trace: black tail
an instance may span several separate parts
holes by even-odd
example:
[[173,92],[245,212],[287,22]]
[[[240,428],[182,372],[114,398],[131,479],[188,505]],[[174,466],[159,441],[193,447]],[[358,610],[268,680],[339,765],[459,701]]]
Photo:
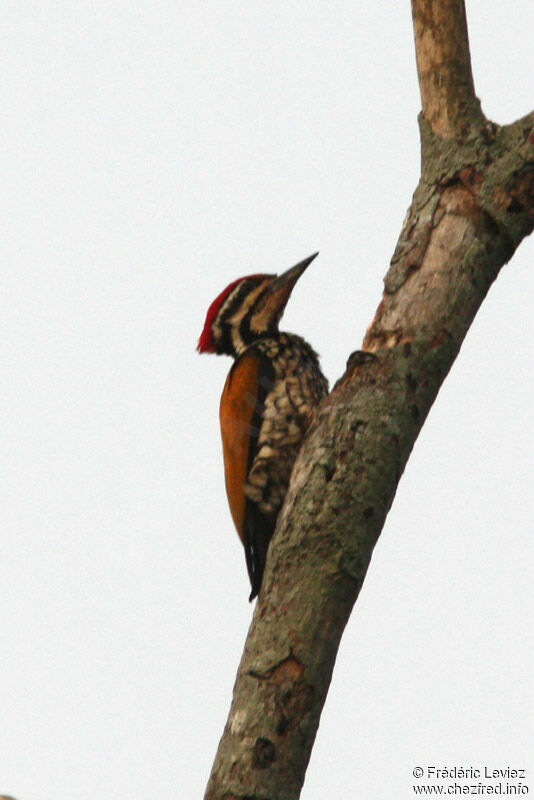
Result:
[[245,552],[247,568],[252,589],[249,598],[250,602],[257,596],[260,590],[267,557],[268,547],[276,526],[276,515],[266,515],[261,512],[257,504],[247,499],[245,515]]

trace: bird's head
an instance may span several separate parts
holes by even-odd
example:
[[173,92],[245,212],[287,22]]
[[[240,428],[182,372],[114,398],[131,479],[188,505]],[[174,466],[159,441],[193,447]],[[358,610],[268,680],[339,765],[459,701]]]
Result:
[[243,277],[232,282],[217,297],[209,307],[203,329],[197,345],[198,352],[205,353],[228,354],[236,357],[250,344],[260,338],[276,334],[285,307],[295,283],[318,254],[315,253],[279,276],[266,274],[257,274]]

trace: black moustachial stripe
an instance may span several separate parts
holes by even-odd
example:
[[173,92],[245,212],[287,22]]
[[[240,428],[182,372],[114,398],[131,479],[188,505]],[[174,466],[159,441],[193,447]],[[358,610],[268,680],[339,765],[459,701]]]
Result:
[[[252,330],[250,322],[265,292],[260,292],[257,297],[251,297],[261,284],[274,276],[263,275],[246,279],[237,286],[224,303],[214,323],[214,327],[218,328],[217,343],[218,352],[235,356],[247,346],[258,339],[260,335],[257,331]],[[237,327],[233,318],[243,309],[243,317]]]
[[218,339],[218,348],[219,352],[224,354],[235,355],[235,349],[232,337],[232,330],[233,326],[231,319],[241,306],[246,295],[251,291],[250,280],[247,280],[240,283],[229,296],[222,307],[215,321],[215,326],[219,327],[220,331]]
[[239,327],[239,335],[244,345],[247,345],[255,341],[262,336],[270,335],[272,333],[271,329],[260,332],[256,331],[251,328],[251,321],[265,294],[266,290],[263,290],[250,306]]

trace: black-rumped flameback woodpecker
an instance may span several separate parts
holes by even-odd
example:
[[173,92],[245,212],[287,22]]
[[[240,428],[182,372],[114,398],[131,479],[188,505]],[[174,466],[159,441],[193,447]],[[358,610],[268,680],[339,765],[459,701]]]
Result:
[[249,275],[232,282],[210,305],[198,344],[199,353],[228,354],[235,359],[225,384],[220,405],[220,419],[223,448],[226,490],[234,523],[245,550],[246,562],[252,589],[250,601],[260,590],[269,545],[288,486],[293,465],[305,433],[314,417],[317,407],[328,392],[328,383],[321,371],[316,353],[300,336],[278,331],[278,325],[295,283],[318,254],[314,254],[279,276],[266,274]]

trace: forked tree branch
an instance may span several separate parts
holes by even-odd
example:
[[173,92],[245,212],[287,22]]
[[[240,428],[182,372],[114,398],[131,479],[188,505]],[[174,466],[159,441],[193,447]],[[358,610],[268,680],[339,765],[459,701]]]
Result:
[[347,369],[327,399],[301,449],[271,547],[266,572],[235,683],[232,705],[205,796],[207,800],[296,800],[299,796],[344,627],[360,590],[376,542],[417,435],[479,307],[497,273],[534,226],[534,114],[502,128],[484,119],[473,90],[464,9],[462,0],[412,0],[423,109],[421,117],[422,173],[385,281],[383,297],[360,351],[349,358]]

